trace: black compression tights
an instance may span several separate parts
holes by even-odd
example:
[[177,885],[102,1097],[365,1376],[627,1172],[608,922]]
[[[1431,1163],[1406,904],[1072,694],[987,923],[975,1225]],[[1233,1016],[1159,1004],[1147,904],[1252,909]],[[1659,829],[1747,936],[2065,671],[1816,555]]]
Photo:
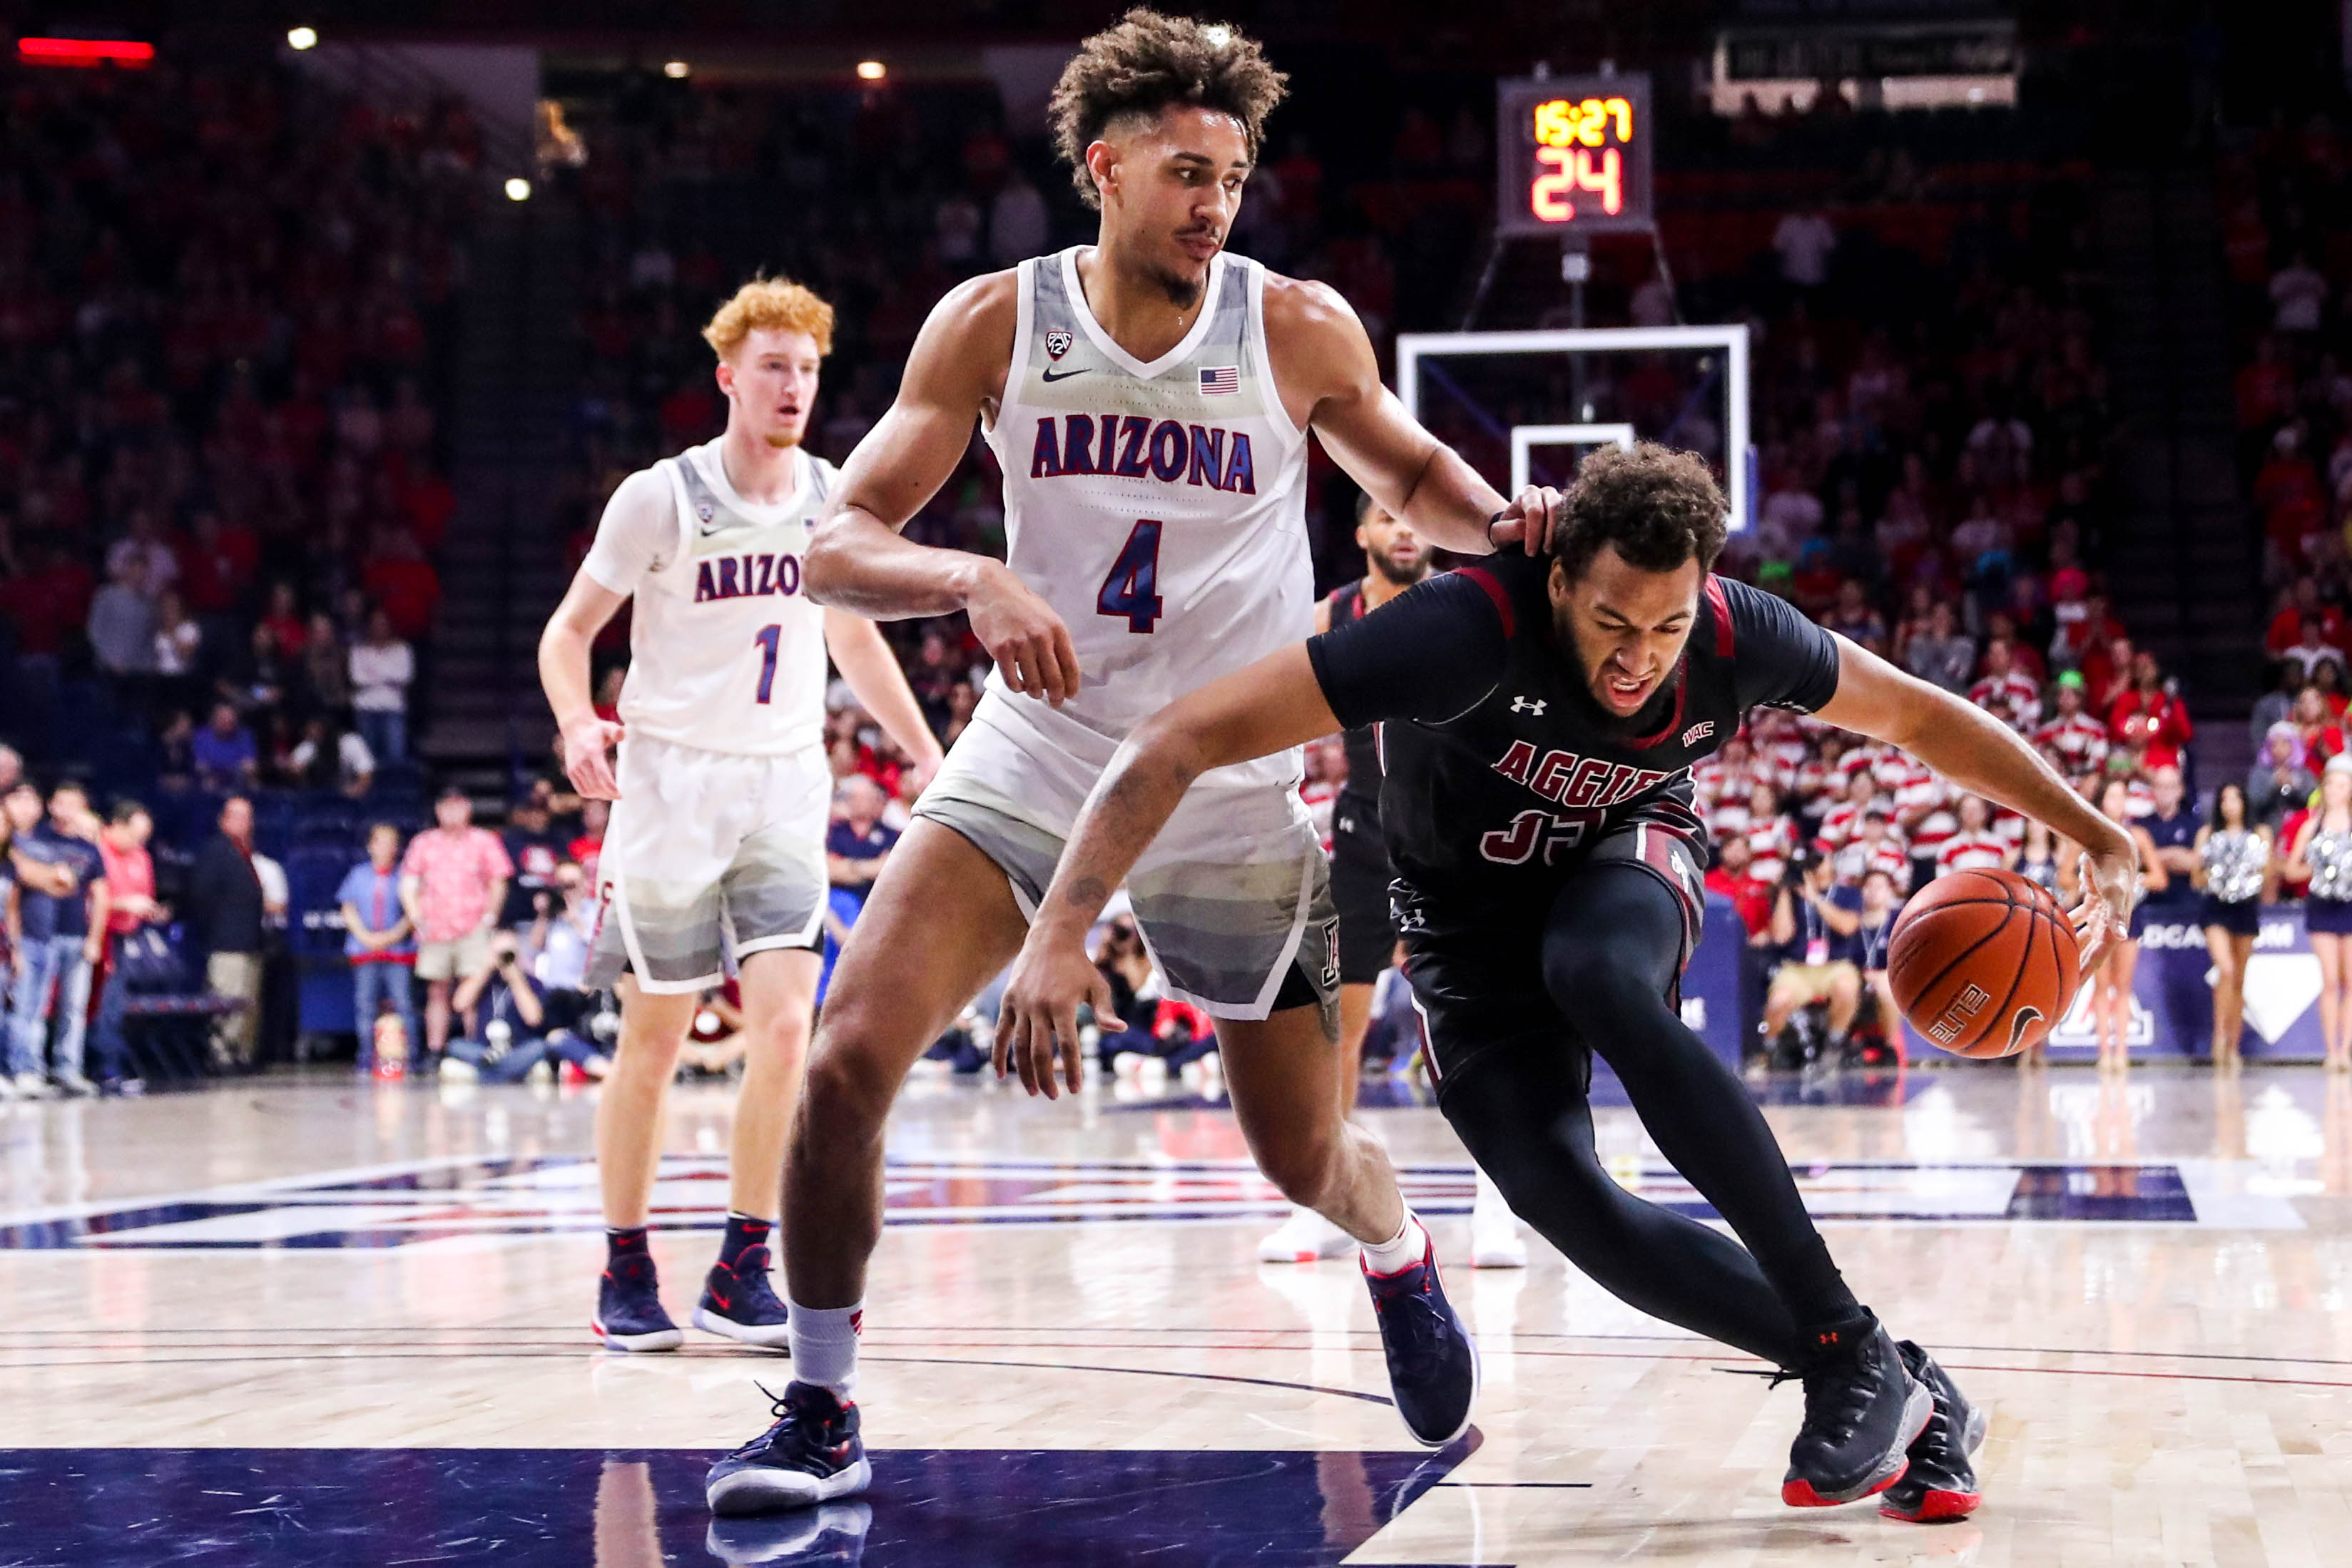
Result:
[[1579,1063],[1552,1038],[1501,1043],[1464,1063],[1444,1091],[1443,1111],[1517,1213],[1590,1277],[1634,1308],[1790,1368],[1801,1366],[1807,1329],[1852,1321],[1860,1310],[1804,1209],[1772,1131],[1736,1077],[1665,1001],[1682,937],[1682,917],[1671,892],[1644,868],[1607,863],[1587,868],[1564,889],[1549,917],[1542,945],[1544,984],[1558,1005],[1618,1075],[1643,1124],[1664,1154],[1731,1226],[1740,1241],[1624,1191],[1600,1164]]

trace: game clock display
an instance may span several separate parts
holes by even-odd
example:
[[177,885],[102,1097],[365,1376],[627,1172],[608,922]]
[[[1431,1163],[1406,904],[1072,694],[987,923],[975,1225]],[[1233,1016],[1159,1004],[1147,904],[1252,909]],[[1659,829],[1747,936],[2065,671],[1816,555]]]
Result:
[[1652,222],[1652,134],[1650,81],[1644,74],[1507,79],[1497,84],[1498,227],[1506,236],[1647,229]]

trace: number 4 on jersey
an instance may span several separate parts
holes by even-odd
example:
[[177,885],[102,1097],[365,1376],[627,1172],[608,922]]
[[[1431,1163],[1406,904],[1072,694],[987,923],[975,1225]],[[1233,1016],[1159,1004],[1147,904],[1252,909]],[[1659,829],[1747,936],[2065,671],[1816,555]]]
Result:
[[1098,614],[1127,618],[1130,632],[1150,634],[1163,613],[1163,601],[1156,592],[1158,563],[1162,523],[1153,520],[1138,520],[1114,562],[1097,594]]

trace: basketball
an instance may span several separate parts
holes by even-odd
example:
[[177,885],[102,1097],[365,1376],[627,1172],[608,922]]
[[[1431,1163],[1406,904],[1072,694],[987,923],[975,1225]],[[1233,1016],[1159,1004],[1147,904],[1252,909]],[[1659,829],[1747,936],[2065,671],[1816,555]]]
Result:
[[2051,894],[2038,884],[2007,869],[1977,868],[1952,872],[1931,882],[1900,914],[1888,950],[1888,979],[1896,1000],[1911,1026],[1930,1042],[1958,1056],[1981,1058],[2006,1057],[2043,1038],[2073,1003],[2079,982],[2079,947],[2072,925]]

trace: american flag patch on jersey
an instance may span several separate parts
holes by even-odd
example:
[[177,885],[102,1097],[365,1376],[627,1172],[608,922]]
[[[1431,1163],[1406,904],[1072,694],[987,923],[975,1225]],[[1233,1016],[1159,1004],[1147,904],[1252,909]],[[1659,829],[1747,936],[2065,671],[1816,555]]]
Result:
[[1239,388],[1239,373],[1237,365],[1202,367],[1199,372],[1200,392],[1204,395],[1238,394]]

